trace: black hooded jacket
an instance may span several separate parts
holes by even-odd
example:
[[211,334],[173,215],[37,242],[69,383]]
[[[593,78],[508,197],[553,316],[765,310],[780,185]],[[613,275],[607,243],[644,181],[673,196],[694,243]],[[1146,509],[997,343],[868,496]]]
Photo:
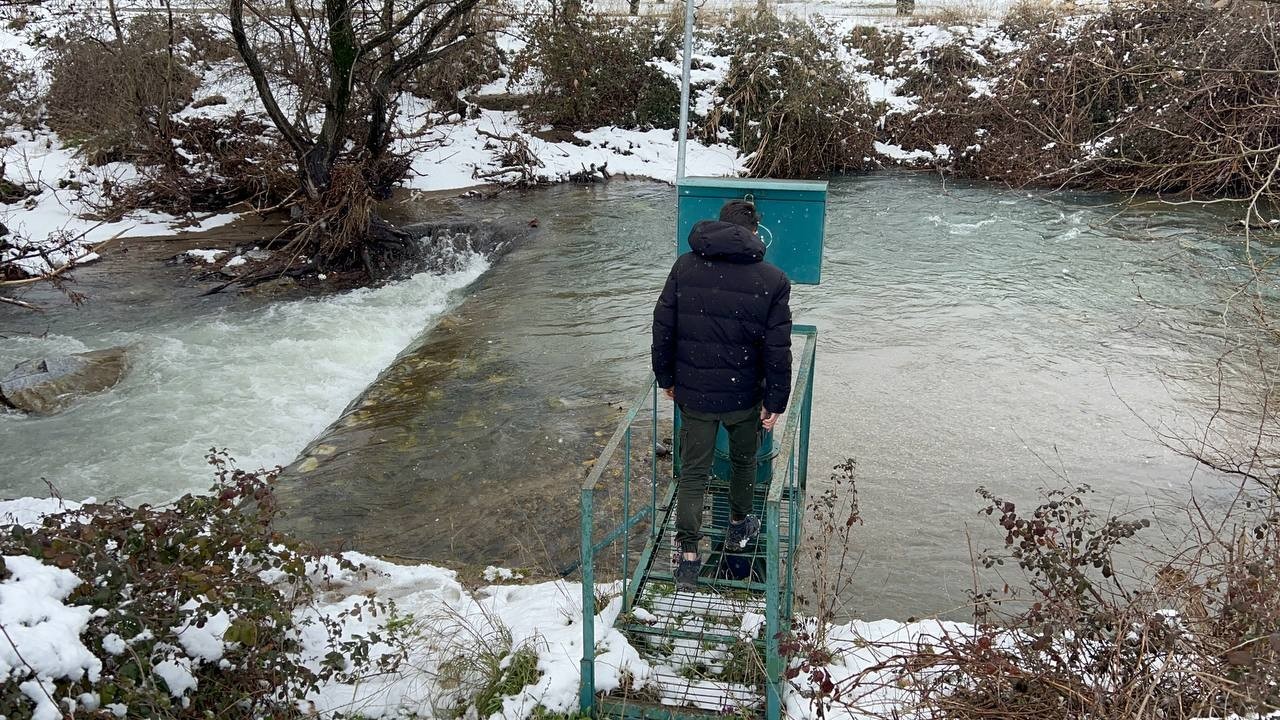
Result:
[[718,221],[704,221],[694,225],[689,238],[692,251],[677,258],[654,310],[652,364],[660,388],[675,387],[675,401],[682,407],[708,413],[721,413],[744,409],[762,402],[766,411],[783,413],[790,394],[791,350],[790,283],[782,269],[763,261],[765,246],[756,235],[740,225]]

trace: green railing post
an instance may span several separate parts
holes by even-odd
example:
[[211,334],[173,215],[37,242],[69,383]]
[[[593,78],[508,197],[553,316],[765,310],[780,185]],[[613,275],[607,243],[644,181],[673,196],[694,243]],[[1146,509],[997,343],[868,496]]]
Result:
[[650,534],[652,539],[656,539],[660,529],[657,520],[656,510],[657,502],[658,470],[658,435],[659,389],[655,378],[652,384],[652,418],[651,431],[652,435],[651,476]]
[[766,676],[766,720],[778,720],[780,716],[781,702],[779,686],[783,670],[778,637],[780,631],[779,604],[780,587],[779,504],[771,500],[766,504],[766,527],[767,549],[765,588]]
[[787,469],[788,475],[788,489],[791,500],[788,504],[788,518],[789,522],[788,533],[788,555],[786,559],[786,591],[783,596],[783,612],[782,617],[789,622],[792,617],[792,602],[794,594],[794,568],[798,545],[798,532],[804,512],[803,499],[798,492],[794,448],[789,458]]
[[581,494],[581,560],[583,607],[583,650],[581,662],[580,693],[580,712],[585,715],[593,715],[595,695],[594,686],[594,640],[595,604],[592,532],[593,490],[585,487]]
[[808,373],[808,384],[809,392],[805,394],[802,403],[802,413],[799,444],[799,486],[802,491],[807,491],[807,474],[810,440],[810,425],[812,412],[813,398],[812,388],[814,384],[816,360],[816,351],[813,356],[809,358]]
[[[631,518],[630,507],[632,432],[629,426],[625,434],[624,449],[624,476],[623,499],[623,523],[629,523]],[[622,595],[624,599],[624,612],[631,611],[627,599],[627,585],[629,577],[629,544],[630,534],[629,529],[622,537]]]

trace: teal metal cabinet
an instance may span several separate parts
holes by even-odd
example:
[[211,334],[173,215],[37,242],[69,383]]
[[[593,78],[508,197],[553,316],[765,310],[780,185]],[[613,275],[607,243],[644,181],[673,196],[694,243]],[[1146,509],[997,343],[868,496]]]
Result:
[[[700,221],[717,218],[721,207],[728,201],[746,199],[754,202],[762,216],[759,234],[766,244],[766,260],[781,268],[794,284],[816,284],[820,283],[828,184],[823,181],[693,177],[680,181],[678,190],[677,253],[689,252],[688,237],[693,225]],[[758,457],[758,482],[766,484],[770,481],[772,460],[776,453],[771,433],[764,433]],[[730,470],[727,433],[721,427],[717,439],[714,470],[718,477],[727,477]]]
[[721,207],[729,200],[746,199],[754,202],[763,217],[759,234],[766,244],[766,260],[781,268],[795,284],[816,284],[820,282],[824,238],[827,183],[823,181],[687,177],[678,184],[678,207],[677,240],[678,254],[689,251],[688,236],[695,222],[717,218]]

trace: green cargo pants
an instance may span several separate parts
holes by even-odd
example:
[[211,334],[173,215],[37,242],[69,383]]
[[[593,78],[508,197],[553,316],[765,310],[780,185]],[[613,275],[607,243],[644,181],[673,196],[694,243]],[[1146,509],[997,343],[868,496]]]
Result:
[[751,408],[725,413],[704,413],[681,408],[680,452],[681,468],[677,494],[676,541],[683,552],[697,552],[704,512],[705,493],[713,463],[717,432],[720,425],[724,425],[729,436],[731,472],[729,500],[733,519],[741,519],[751,512],[757,456],[761,431],[760,409],[758,405]]

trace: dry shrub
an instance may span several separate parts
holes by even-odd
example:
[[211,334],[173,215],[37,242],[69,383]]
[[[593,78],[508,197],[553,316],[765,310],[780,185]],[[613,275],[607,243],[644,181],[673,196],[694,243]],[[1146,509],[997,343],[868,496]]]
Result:
[[[977,624],[970,629],[946,629],[924,642],[881,648],[898,687],[912,689],[914,717],[936,720],[960,718],[1008,718],[1126,720],[1184,720],[1275,712],[1280,706],[1280,514],[1280,497],[1270,492],[1217,512],[1193,505],[1188,509],[1191,532],[1185,545],[1160,549],[1145,547],[1138,540],[1148,521],[1094,511],[1087,485],[1047,492],[1039,504],[1027,510],[991,493],[980,491],[1004,539],[1002,548],[980,556],[987,569],[1016,569],[1027,589],[1015,595],[1006,587],[974,593]],[[855,705],[867,692],[856,675],[831,692],[831,703]],[[1147,572],[1125,573],[1121,565],[1144,567]]]
[[724,43],[732,58],[728,73],[717,91],[701,131],[705,141],[731,141],[749,155],[748,172],[755,177],[807,177],[840,171],[862,169],[869,165],[874,123],[864,88],[852,78],[843,63],[824,40],[831,29],[796,20],[784,20],[772,15],[749,15],[738,18],[724,33]]
[[666,74],[649,64],[654,57],[667,54],[672,44],[665,25],[641,20],[617,19],[581,13],[569,17],[537,19],[531,27],[529,45],[513,62],[513,78],[532,78],[536,87],[529,99],[527,116],[532,121],[570,129],[587,129],[609,125],[630,128],[674,127],[678,123],[679,87]]
[[414,243],[408,234],[396,228],[377,215],[377,204],[381,195],[380,185],[389,177],[402,177],[408,171],[409,159],[398,155],[379,162],[373,162],[361,157],[351,157],[340,161],[333,167],[330,185],[315,200],[299,199],[300,221],[281,235],[282,252],[277,253],[276,265],[268,266],[262,274],[264,278],[283,273],[300,274],[313,270],[328,271],[362,267],[369,278],[376,280],[394,275],[412,253]]
[[1054,32],[1060,26],[1065,14],[1062,8],[1046,0],[1019,0],[1007,10],[1000,24],[1000,31],[1010,39],[1019,42],[1031,39],[1035,36]]
[[986,60],[968,40],[968,34],[959,34],[947,43],[928,46],[918,53],[911,53],[910,57],[900,58],[900,65],[904,70],[902,83],[899,88],[899,93],[920,97],[929,106],[932,98],[960,90],[967,94],[973,91],[968,86],[968,79],[978,76]]
[[[344,632],[343,617],[325,616],[296,620],[331,583],[333,573],[361,570],[343,557],[325,559],[274,531],[270,523],[278,514],[273,488],[279,470],[247,472],[237,469],[225,453],[209,453],[217,479],[209,494],[187,495],[163,506],[91,503],[47,517],[35,528],[0,521],[0,556],[28,556],[91,580],[79,583],[64,602],[85,617],[78,639],[102,662],[97,675],[55,680],[40,677],[45,693],[22,693],[18,688],[24,681],[37,682],[33,669],[20,661],[0,688],[0,716],[15,719],[54,717],[64,717],[109,718],[112,702],[128,708],[128,717],[169,720],[217,717],[295,719],[311,718],[307,699],[329,682],[358,683],[369,677],[395,672],[407,658],[406,622],[387,601],[359,597],[349,614],[385,618],[383,628],[367,634]],[[188,630],[218,622],[217,617],[227,622],[213,637],[224,642],[221,662],[204,661],[188,641]],[[161,677],[164,664],[176,662],[189,669],[193,679],[189,689],[172,694]],[[328,655],[309,658],[299,636],[305,632],[324,637]],[[52,702],[36,710],[35,699],[45,694]],[[122,637],[129,639],[125,653],[113,648]],[[0,557],[0,580],[10,575]]]
[[191,94],[198,85],[198,77],[186,66],[190,59],[185,53],[177,52],[170,58],[168,31],[160,18],[141,16],[130,22],[125,42],[102,41],[93,27],[82,27],[52,44],[51,83],[47,100],[49,126],[65,139],[79,144],[95,160],[143,158],[155,146],[160,126],[169,116],[190,102]]
[[964,5],[950,4],[937,6],[920,13],[911,13],[911,19],[907,21],[908,25],[918,26],[933,25],[944,27],[961,26],[971,26],[985,21],[990,15],[990,8],[984,5],[974,3]]
[[[1026,44],[990,70],[991,95],[974,97],[962,92],[936,95],[915,114],[890,120],[889,131],[905,148],[946,143],[958,148],[981,146],[957,159],[956,170],[968,175],[1020,184],[1037,183],[1093,189],[1174,193],[1200,197],[1234,197],[1274,203],[1280,183],[1280,82],[1280,17],[1273,10],[1246,3],[1217,10],[1189,0],[1118,4],[1105,12],[1071,24],[1050,15],[1036,21],[1013,17],[1010,33],[1025,36]],[[1262,220],[1254,207],[1250,221]]]
[[133,209],[144,208],[181,216],[204,212],[217,212],[239,203],[260,207],[276,205],[297,188],[297,179],[292,156],[276,137],[273,128],[241,111],[231,116],[216,118],[193,118],[175,121],[170,129],[172,147],[178,150],[171,162],[139,167],[137,182],[108,187],[105,205],[98,210],[106,217],[118,217]]
[[[895,61],[903,79],[897,93],[917,97],[917,111],[886,114],[884,128],[893,143],[908,149],[934,150],[939,145],[950,146],[954,157],[963,162],[984,143],[988,128],[992,128],[991,107],[987,98],[976,90],[971,81],[990,82],[985,78],[991,71],[991,63],[996,54],[989,40],[979,43],[971,33],[956,31],[946,43],[926,46],[919,55],[907,46]],[[996,122],[995,131],[1003,134],[1004,127]]]
[[18,51],[11,49],[0,50],[0,129],[11,124],[19,124],[25,127],[33,127],[37,122],[40,103],[39,89],[34,68]]
[[899,31],[877,26],[865,25],[853,27],[844,39],[845,46],[859,54],[871,64],[866,69],[877,75],[887,75],[889,66],[896,67],[906,46],[903,34]]
[[499,18],[490,13],[473,13],[470,23],[476,29],[468,40],[457,47],[451,49],[436,61],[417,70],[409,83],[415,95],[433,100],[438,109],[464,114],[468,108],[462,94],[500,77],[502,73],[502,52],[496,41],[496,34],[499,30]]
[[1110,75],[1110,104],[1092,108],[1091,119],[1105,126],[1097,136],[1115,138],[1082,159],[1082,166],[1062,173],[1063,181],[1217,197],[1253,197],[1263,192],[1273,199],[1279,196],[1275,187],[1280,164],[1280,29],[1280,15],[1273,10],[1244,4],[1219,12],[1190,2],[1147,5],[1111,13],[1086,27],[1084,34],[1115,38],[1109,55],[1102,48],[1093,62]]

